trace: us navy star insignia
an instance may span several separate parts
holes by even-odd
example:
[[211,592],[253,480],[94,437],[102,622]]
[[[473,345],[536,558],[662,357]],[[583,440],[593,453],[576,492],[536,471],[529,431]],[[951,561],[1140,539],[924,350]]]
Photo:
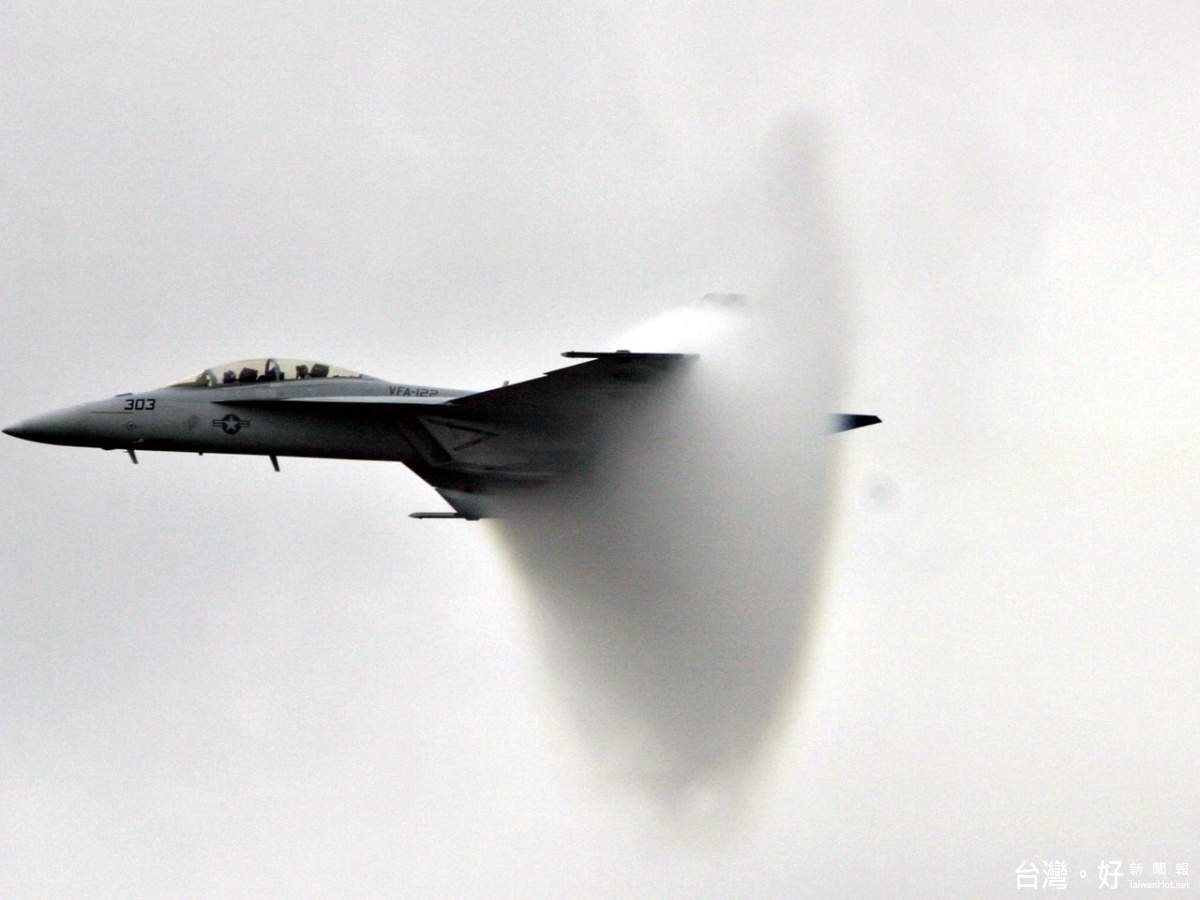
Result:
[[221,418],[211,420],[214,427],[221,427],[226,434],[236,434],[240,429],[249,427],[251,423],[247,420],[242,419],[232,412]]

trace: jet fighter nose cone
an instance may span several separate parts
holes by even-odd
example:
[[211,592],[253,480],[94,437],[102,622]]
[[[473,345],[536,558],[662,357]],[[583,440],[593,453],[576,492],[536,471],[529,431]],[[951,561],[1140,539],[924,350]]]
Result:
[[86,414],[81,414],[77,409],[67,409],[47,413],[22,420],[13,425],[3,429],[6,434],[26,440],[44,443],[74,445],[86,445],[90,444]]

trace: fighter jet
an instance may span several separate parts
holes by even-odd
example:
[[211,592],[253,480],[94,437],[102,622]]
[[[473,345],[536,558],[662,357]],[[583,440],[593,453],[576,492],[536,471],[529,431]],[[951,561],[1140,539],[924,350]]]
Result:
[[[456,518],[475,520],[503,515],[524,493],[548,483],[587,477],[608,430],[679,375],[697,357],[678,353],[617,352],[566,352],[563,357],[587,360],[527,381],[479,392],[391,382],[320,362],[277,358],[242,360],[210,368],[175,384],[35,416],[2,430],[7,434],[35,442],[125,450],[136,465],[138,450],[264,455],[278,472],[280,456],[400,461],[437,490],[452,511],[411,513],[414,518]],[[831,415],[828,431],[844,431],[880,422],[876,415]]]

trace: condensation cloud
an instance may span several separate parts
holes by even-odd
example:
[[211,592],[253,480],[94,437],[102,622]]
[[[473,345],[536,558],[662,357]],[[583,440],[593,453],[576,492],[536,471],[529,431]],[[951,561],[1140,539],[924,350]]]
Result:
[[709,797],[730,797],[752,769],[802,670],[806,628],[816,607],[834,438],[822,435],[825,414],[834,411],[841,368],[840,290],[834,244],[824,208],[815,129],[794,125],[780,134],[763,159],[767,176],[742,197],[730,230],[773,263],[774,273],[747,295],[713,295],[650,319],[618,338],[614,345],[640,351],[696,352],[701,358],[650,404],[619,423],[601,469],[588,485],[558,489],[496,526],[522,571],[547,658],[578,723],[606,768],[637,780],[675,805],[693,806]]

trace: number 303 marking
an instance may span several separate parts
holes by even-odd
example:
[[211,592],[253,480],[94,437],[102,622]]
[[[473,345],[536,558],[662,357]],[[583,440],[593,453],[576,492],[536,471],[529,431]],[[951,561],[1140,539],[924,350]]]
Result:
[[125,401],[124,410],[154,410],[156,401],[155,398],[142,398],[136,399],[130,398]]

